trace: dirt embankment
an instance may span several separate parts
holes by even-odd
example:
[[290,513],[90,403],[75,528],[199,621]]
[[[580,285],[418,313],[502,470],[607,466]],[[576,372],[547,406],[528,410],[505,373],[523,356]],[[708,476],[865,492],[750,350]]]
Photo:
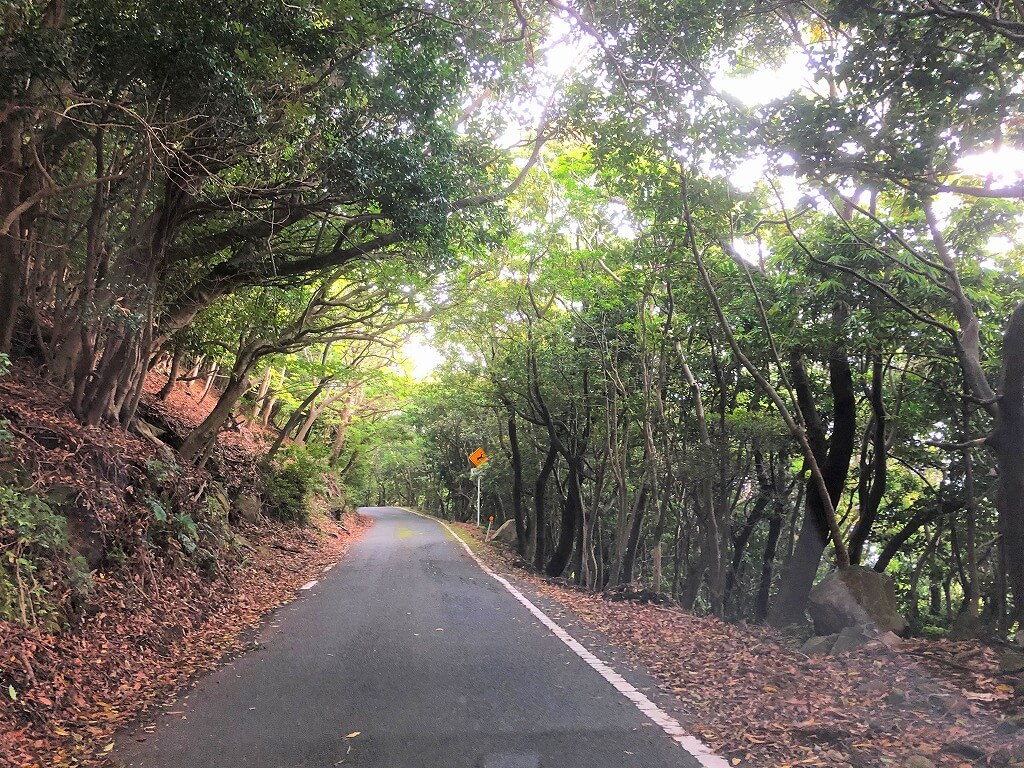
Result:
[[[25,528],[40,516],[66,520],[61,546],[31,571],[22,570],[11,578],[11,609],[28,621],[0,621],[0,766],[53,768],[102,764],[114,731],[195,675],[243,645],[245,630],[256,625],[265,613],[293,597],[297,589],[338,559],[371,522],[355,514],[336,523],[321,504],[308,528],[288,527],[237,507],[234,500],[241,496],[258,497],[258,463],[269,433],[243,423],[222,434],[211,471],[181,467],[167,450],[115,427],[82,428],[62,404],[66,397],[23,368],[0,379],[0,484],[45,504],[45,512],[30,504],[0,527],[0,551],[31,553],[24,542],[32,533]],[[164,382],[155,377],[148,383],[143,415],[180,435],[203,419],[215,403],[215,393],[199,404],[198,392],[179,384],[165,402],[154,396]]]

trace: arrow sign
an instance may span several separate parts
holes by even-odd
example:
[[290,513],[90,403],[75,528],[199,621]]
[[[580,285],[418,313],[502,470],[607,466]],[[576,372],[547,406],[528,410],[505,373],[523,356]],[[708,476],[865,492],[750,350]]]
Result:
[[470,462],[474,467],[478,468],[488,461],[488,456],[482,447],[478,448],[468,456]]

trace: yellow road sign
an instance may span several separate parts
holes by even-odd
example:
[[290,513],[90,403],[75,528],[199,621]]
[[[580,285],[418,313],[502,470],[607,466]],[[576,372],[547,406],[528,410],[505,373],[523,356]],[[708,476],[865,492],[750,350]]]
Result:
[[470,462],[473,466],[478,468],[488,461],[488,456],[482,447],[478,448],[468,456]]

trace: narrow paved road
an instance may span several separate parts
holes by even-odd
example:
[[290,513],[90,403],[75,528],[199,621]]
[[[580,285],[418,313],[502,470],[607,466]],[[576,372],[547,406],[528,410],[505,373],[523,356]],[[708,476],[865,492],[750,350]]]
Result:
[[114,754],[123,765],[153,768],[330,768],[338,766],[364,768],[609,768],[621,766],[695,768],[698,764],[476,564],[439,524],[395,508],[364,509],[377,523],[343,560],[302,597],[279,611],[259,635],[260,646],[203,679],[183,704],[175,705],[143,743],[125,738]]

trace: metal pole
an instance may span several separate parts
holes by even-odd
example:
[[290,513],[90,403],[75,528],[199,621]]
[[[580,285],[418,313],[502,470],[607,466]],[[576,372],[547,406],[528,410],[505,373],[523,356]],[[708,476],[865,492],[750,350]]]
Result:
[[478,529],[481,524],[480,515],[481,517],[481,475],[478,470],[477,477],[477,493],[476,508],[477,518],[476,522]]

